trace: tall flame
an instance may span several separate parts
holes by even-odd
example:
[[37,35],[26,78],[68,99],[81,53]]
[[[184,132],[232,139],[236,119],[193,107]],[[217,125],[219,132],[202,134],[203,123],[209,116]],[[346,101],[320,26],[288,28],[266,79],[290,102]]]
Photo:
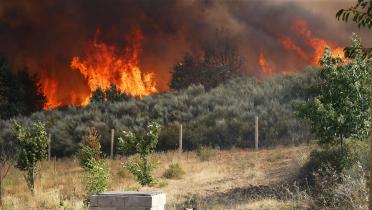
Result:
[[48,78],[45,74],[41,74],[41,81],[43,94],[46,96],[47,102],[44,106],[44,109],[52,109],[62,105],[62,103],[56,98],[57,92],[58,81],[54,79]]
[[313,64],[318,64],[320,60],[323,56],[325,46],[326,47],[328,47],[332,49],[332,55],[335,57],[339,57],[344,58],[343,48],[335,47],[337,46],[330,41],[328,41],[324,40],[317,37],[313,37],[313,36],[308,26],[307,22],[301,19],[297,19],[292,26],[292,31],[298,36],[304,39],[309,46],[313,48],[314,52],[314,53],[310,61],[312,65]]
[[[128,46],[120,51],[119,51],[117,47],[113,45],[111,46],[97,40],[100,31],[98,31],[91,46],[86,49],[84,58],[77,57],[73,57],[70,66],[72,69],[80,71],[87,81],[89,87],[92,92],[98,88],[106,90],[112,85],[116,86],[121,92],[134,96],[145,96],[157,92],[156,85],[153,79],[153,75],[150,73],[146,74],[141,72],[139,65],[139,55],[142,50],[142,46],[143,36],[141,30],[135,28],[130,36],[126,37],[126,41],[128,42]],[[89,102],[86,99],[83,104]]]
[[[297,19],[293,24],[291,28],[292,33],[298,37],[302,41],[302,45],[304,45],[312,49],[312,53],[309,53],[294,42],[289,36],[281,35],[279,37],[281,44],[285,49],[293,51],[303,60],[311,64],[317,65],[322,57],[324,52],[324,48],[327,47],[331,48],[333,57],[339,57],[345,59],[343,48],[338,47],[333,43],[313,36],[306,21],[301,19]],[[262,52],[260,52],[258,63],[261,69],[261,72],[265,75],[269,75],[275,72],[280,72],[281,74],[285,74],[289,72],[288,70],[284,71],[275,69],[273,65],[268,65],[266,61],[267,60]]]
[[259,55],[259,60],[258,62],[261,69],[262,73],[266,75],[270,75],[274,73],[274,68],[271,64],[270,65],[267,61],[265,56],[263,52],[261,51]]

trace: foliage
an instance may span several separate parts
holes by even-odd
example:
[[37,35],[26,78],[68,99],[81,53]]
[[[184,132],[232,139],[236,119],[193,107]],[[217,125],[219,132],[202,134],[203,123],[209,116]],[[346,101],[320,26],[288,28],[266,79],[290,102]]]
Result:
[[[126,101],[119,102],[93,103],[85,107],[66,107],[33,114],[26,118],[20,117],[16,120],[23,123],[40,120],[46,122],[49,133],[53,135],[52,148],[52,153],[58,156],[71,156],[79,150],[79,143],[90,127],[95,127],[101,136],[101,151],[110,152],[111,128],[117,131],[128,130],[139,132],[145,129],[148,122],[153,121],[159,122],[162,127],[157,150],[177,149],[178,143],[179,122],[184,125],[183,146],[184,150],[191,150],[203,145],[218,146],[223,149],[235,147],[245,148],[254,146],[254,116],[259,116],[259,134],[260,147],[271,147],[277,145],[301,144],[313,139],[307,124],[296,117],[294,113],[294,105],[309,100],[312,96],[305,90],[318,82],[316,78],[317,70],[310,68],[302,72],[285,75],[277,75],[259,80],[243,76],[235,77],[208,91],[202,86],[191,86],[182,91],[161,93],[139,98],[133,97]],[[11,121],[0,121],[0,141],[10,141],[9,135],[12,126]]]
[[211,147],[203,146],[201,146],[197,148],[196,153],[200,160],[203,161],[209,161],[212,157],[216,155],[217,149],[215,149]]
[[372,24],[372,0],[357,0],[357,3],[349,8],[339,10],[336,15],[337,19],[340,20],[347,22],[349,21],[350,14],[351,14],[353,22],[357,23],[358,27],[366,27],[371,28]]
[[321,175],[315,173],[316,181],[314,189],[311,193],[314,200],[313,209],[338,209],[342,210],[357,209],[368,209],[368,191],[367,186],[368,180],[366,177],[366,170],[358,162],[350,168],[341,172],[343,173],[338,173],[331,169],[327,170],[326,176],[323,171]]
[[37,163],[42,160],[46,158],[47,154],[48,139],[47,134],[44,123],[39,121],[33,123],[28,127],[24,127],[19,124],[15,121],[14,129],[15,135],[20,149],[20,153],[17,162],[17,166],[20,170],[25,171],[25,179],[29,188],[32,193],[34,193],[35,180],[37,173]]
[[175,90],[179,90],[187,88],[192,84],[197,85],[203,85],[207,90],[225,82],[233,76],[239,74],[243,63],[241,57],[238,52],[237,41],[232,37],[223,29],[216,30],[216,35],[210,38],[202,47],[204,57],[201,59],[194,57],[187,53],[184,57],[182,61],[173,66],[172,78],[170,83],[170,87]]
[[11,69],[10,65],[5,57],[0,56],[0,119],[8,119],[20,115],[28,115],[34,112],[42,110],[46,102],[46,97],[42,94],[41,87],[38,77],[35,75],[30,75],[25,68],[16,73]]
[[164,171],[163,176],[164,177],[170,179],[180,179],[185,173],[181,167],[178,163],[173,163],[171,164],[170,164],[168,168]]
[[210,65],[202,61],[198,61],[197,58],[193,57],[187,53],[183,59],[183,61],[175,65],[173,69],[172,79],[170,83],[170,87],[175,90],[180,90],[186,88],[192,84],[197,85],[203,85],[206,89],[210,89],[217,86],[219,84],[226,81],[227,79],[231,78],[232,74],[231,74],[226,66],[218,66]]
[[121,145],[118,150],[123,149],[125,153],[130,153],[133,148],[137,156],[131,159],[129,159],[125,166],[137,179],[139,183],[143,186],[152,184],[155,180],[153,176],[153,171],[154,167],[149,159],[149,155],[154,152],[158,141],[160,130],[160,124],[152,122],[147,125],[147,131],[137,136],[132,132],[123,131],[123,137],[120,137],[118,145]]
[[100,88],[98,88],[93,92],[91,97],[90,99],[90,103],[96,103],[115,102],[119,102],[128,100],[131,97],[121,92],[116,87],[116,86],[111,85],[109,89],[105,90],[105,91]]
[[130,173],[134,175],[140,185],[144,186],[149,185],[147,186],[154,184],[156,180],[153,174],[154,173],[155,165],[149,158],[150,157],[142,158],[138,155],[137,155],[130,158],[129,158],[125,164],[122,165],[130,171]]
[[[316,136],[320,139],[320,144],[338,144],[342,146],[344,139],[350,137],[363,139],[369,135],[370,123],[370,106],[371,92],[370,88],[371,78],[371,69],[370,60],[364,57],[361,50],[357,51],[356,57],[351,60],[334,59],[331,54],[330,50],[326,49],[323,57],[321,61],[322,68],[318,75],[320,81],[319,85],[313,87],[312,91],[315,96],[313,99],[305,103],[300,109],[300,116],[310,121],[312,130]],[[362,48],[361,44],[357,37],[353,36],[353,48]]]
[[107,165],[105,161],[106,160],[101,159],[97,160],[92,158],[88,162],[86,167],[87,171],[85,178],[86,183],[85,192],[86,190],[86,195],[85,204],[89,205],[89,202],[90,196],[104,191],[107,190],[109,179],[109,174]]
[[78,158],[81,166],[85,169],[90,169],[88,168],[92,165],[91,162],[93,160],[98,161],[101,157],[101,153],[100,136],[95,128],[90,128],[87,135],[83,137],[83,141],[80,145],[80,149],[77,155]]
[[365,169],[368,169],[369,152],[368,143],[364,141],[356,140],[347,140],[344,148],[337,146],[331,146],[318,149],[311,152],[309,159],[304,165],[301,170],[300,175],[301,180],[305,180],[310,186],[314,186],[316,180],[315,179],[321,176],[327,176],[331,173],[341,174],[343,171],[348,170],[353,167],[358,163]]

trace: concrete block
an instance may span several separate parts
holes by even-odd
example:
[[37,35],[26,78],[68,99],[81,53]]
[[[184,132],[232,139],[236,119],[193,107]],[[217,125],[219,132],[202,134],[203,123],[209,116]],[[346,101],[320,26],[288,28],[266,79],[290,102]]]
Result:
[[90,207],[90,210],[118,210],[118,208],[112,207]]
[[98,206],[103,207],[120,207],[124,205],[124,197],[109,195],[98,195]]
[[92,195],[90,198],[90,206],[93,207],[98,207],[98,196],[96,195]]
[[163,210],[166,203],[166,197],[165,193],[157,192],[145,192],[147,193],[139,192],[106,192],[95,195],[91,197],[91,205],[90,209],[93,210]]

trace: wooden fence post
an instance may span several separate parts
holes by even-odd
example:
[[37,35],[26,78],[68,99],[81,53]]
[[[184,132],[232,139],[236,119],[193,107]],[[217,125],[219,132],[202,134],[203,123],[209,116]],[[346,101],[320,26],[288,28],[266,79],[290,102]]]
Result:
[[179,137],[179,152],[182,152],[183,150],[182,146],[183,142],[183,138],[182,140],[183,136],[183,129],[182,124],[180,124]]
[[52,160],[51,159],[51,135],[49,132],[48,139],[48,161]]
[[111,129],[111,144],[110,153],[110,157],[113,161],[114,157],[114,134],[115,130],[113,129]]
[[255,149],[258,150],[258,116],[256,116],[255,119]]
[[54,164],[53,163],[54,166],[54,173],[56,173],[56,156],[54,156],[54,162],[53,160]]

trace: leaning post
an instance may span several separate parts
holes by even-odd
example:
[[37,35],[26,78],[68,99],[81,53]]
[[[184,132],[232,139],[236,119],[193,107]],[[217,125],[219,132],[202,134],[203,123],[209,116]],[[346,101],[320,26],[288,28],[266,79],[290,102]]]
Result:
[[255,119],[255,149],[258,150],[258,116],[256,116]]
[[113,129],[111,129],[111,142],[110,153],[110,157],[112,161],[114,158],[114,152],[113,154],[114,150],[114,134],[115,130]]
[[182,146],[183,142],[183,128],[182,124],[180,124],[179,137],[179,152],[182,152],[183,150]]

